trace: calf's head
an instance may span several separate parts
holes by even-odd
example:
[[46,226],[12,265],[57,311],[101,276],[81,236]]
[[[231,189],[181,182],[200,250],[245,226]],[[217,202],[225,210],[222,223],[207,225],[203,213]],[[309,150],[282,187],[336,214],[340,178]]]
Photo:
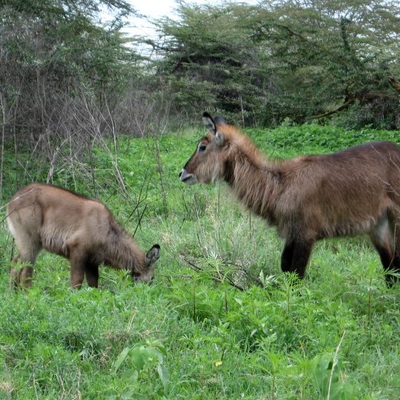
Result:
[[154,266],[160,255],[160,246],[156,243],[146,254],[146,263],[144,271],[138,272],[133,270],[131,271],[132,281],[135,282],[145,282],[150,283],[154,278]]

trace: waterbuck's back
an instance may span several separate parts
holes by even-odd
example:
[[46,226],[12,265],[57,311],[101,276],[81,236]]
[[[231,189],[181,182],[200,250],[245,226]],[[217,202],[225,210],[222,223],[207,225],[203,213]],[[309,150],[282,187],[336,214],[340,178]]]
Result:
[[110,222],[114,219],[105,205],[98,201],[87,198],[57,187],[36,183],[27,186],[15,194],[9,203],[7,209],[7,222],[10,230],[15,238],[17,245],[20,249],[26,249],[30,247],[41,248],[67,257],[65,244],[78,239],[82,245],[87,240],[87,245],[92,247],[104,244],[107,240]]
[[[377,142],[358,146],[336,153],[318,156],[305,156],[284,162],[281,166],[281,171],[285,181],[276,203],[276,218],[281,226],[285,226],[289,230],[296,229],[290,221],[299,226],[299,221],[307,221],[310,231],[318,232],[318,236],[332,236],[362,233],[367,233],[380,217],[387,212],[397,213],[400,209],[400,148],[395,144],[388,142]],[[286,236],[285,232],[281,233]]]

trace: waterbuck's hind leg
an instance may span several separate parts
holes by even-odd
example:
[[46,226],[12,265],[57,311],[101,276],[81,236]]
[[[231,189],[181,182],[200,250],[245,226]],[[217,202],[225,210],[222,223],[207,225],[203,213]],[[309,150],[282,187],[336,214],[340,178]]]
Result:
[[22,287],[23,288],[28,288],[32,287],[32,281],[34,269],[30,266],[26,266],[21,269],[13,268],[12,268],[10,272],[10,289],[15,290]]
[[393,274],[400,275],[400,259],[398,255],[395,255],[395,256],[389,269],[385,276],[386,283],[388,287],[392,287],[399,279],[399,277]]
[[21,287],[23,287],[27,288],[32,287],[32,283],[33,273],[34,272],[33,267],[29,266],[25,266],[21,271],[19,280]]
[[[394,248],[394,256],[393,261],[391,266],[391,270],[400,276],[400,216],[397,215],[394,219],[393,226]],[[399,281],[399,277],[396,277],[392,275],[386,275],[386,281],[388,286],[392,286],[395,282]]]
[[306,241],[295,240],[291,241],[287,241],[283,250],[281,258],[281,267],[283,272],[293,272],[297,274],[299,278],[303,279],[305,274],[306,269],[312,250],[314,243],[313,241]]
[[[33,236],[21,228],[15,238],[15,243],[19,253],[12,261],[16,267],[13,267],[10,272],[10,288],[17,289],[19,286],[27,288],[32,286],[33,270],[37,257],[41,250],[41,245],[39,237]],[[23,268],[19,270],[18,266]]]
[[9,285],[11,290],[17,290],[19,286],[20,280],[20,276],[21,270],[16,268],[12,268],[10,272],[10,285]]
[[383,246],[379,246],[375,244],[374,245],[380,257],[381,262],[385,272],[386,272],[385,277],[386,283],[388,287],[390,287],[399,279],[391,273],[400,274],[400,259],[398,253],[394,252]]
[[40,245],[33,245],[31,246],[23,247],[22,252],[15,257],[12,261],[15,266],[17,267],[13,267],[10,272],[10,288],[15,290],[21,287],[26,288],[32,287],[32,281],[34,270],[32,266],[35,264],[37,256],[40,251]]
[[385,271],[388,272],[385,276],[386,283],[388,287],[391,287],[398,279],[389,272],[400,273],[400,259],[398,251],[400,250],[400,233],[394,222],[389,220],[389,216],[386,216],[381,219],[370,234],[370,238],[374,246],[380,257],[381,263]]

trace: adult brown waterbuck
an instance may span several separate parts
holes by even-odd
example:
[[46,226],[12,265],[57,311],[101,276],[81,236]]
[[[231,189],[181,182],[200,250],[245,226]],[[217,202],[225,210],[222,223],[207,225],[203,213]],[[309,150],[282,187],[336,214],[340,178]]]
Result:
[[181,181],[187,184],[202,183],[213,183],[219,180],[225,181],[239,200],[255,214],[263,218],[271,225],[276,226],[279,234],[286,241],[281,258],[281,267],[284,272],[295,272],[299,277],[303,278],[315,242],[323,238],[364,234],[368,235],[379,255],[386,273],[386,279],[389,286],[393,281],[393,272],[400,273],[400,147],[391,142],[370,142],[327,155],[308,155],[286,160],[268,160],[258,149],[249,137],[240,132],[236,127],[229,125],[221,118],[212,118],[207,112],[202,116],[209,133],[201,139],[194,153],[185,165],[180,174]]
[[98,266],[102,264],[118,269],[123,269],[129,271],[133,281],[151,281],[154,276],[154,264],[159,259],[160,246],[156,244],[145,254],[139,247],[135,240],[122,229],[106,206],[102,202],[79,195],[67,190],[53,186],[39,183],[33,183],[18,191],[12,198],[7,206],[7,222],[9,229],[14,237],[19,253],[14,262],[21,261],[24,267],[20,270],[12,269],[12,285],[30,286],[33,273],[33,266],[39,253],[43,249],[65,257],[70,260],[70,271],[71,287],[80,288],[85,277],[90,287],[97,287],[99,275]]

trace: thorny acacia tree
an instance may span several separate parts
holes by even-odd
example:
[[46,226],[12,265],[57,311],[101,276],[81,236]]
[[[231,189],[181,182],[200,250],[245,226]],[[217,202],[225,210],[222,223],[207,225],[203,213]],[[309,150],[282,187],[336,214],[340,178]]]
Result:
[[188,112],[206,106],[234,115],[240,114],[242,119],[248,122],[270,125],[288,118],[297,122],[303,122],[309,119],[340,115],[340,123],[353,127],[369,124],[376,127],[395,128],[400,126],[398,91],[394,87],[400,76],[400,5],[396,1],[360,0],[277,0],[260,2],[257,6],[228,2],[215,6],[207,5],[201,6],[178,2],[177,19],[165,18],[155,22],[160,34],[160,39],[155,41],[143,40],[154,48],[158,57],[158,75],[164,83],[163,90],[171,89],[177,110],[183,108]]
[[[265,10],[259,15],[257,40],[269,42],[270,57],[279,61],[279,67],[274,66],[270,70],[272,75],[278,77],[280,89],[285,93],[284,104],[298,102],[302,116],[314,118],[331,115],[355,105],[350,114],[352,119],[361,125],[372,124],[378,127],[394,128],[400,122],[398,113],[399,97],[391,85],[391,75],[400,76],[400,66],[398,62],[400,55],[400,8],[397,2],[384,2],[373,0],[356,1],[352,0],[304,0],[283,2],[273,8],[273,20],[269,21],[263,18],[266,13],[271,16],[271,10]],[[294,120],[299,113],[294,113]]]

